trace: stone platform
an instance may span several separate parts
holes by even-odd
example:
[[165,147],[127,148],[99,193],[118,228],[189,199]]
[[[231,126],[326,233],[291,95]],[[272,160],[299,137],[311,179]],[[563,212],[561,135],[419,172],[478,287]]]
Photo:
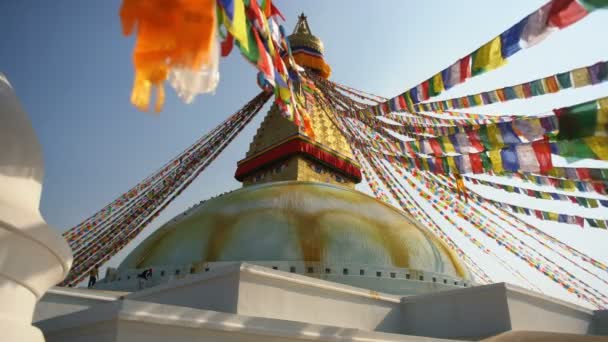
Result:
[[[37,315],[46,318],[35,323],[44,333],[48,341],[189,341],[202,340],[225,341],[296,341],[300,340],[407,341],[478,340],[494,337],[496,341],[531,341],[536,339],[509,339],[510,335],[496,336],[503,333],[535,331],[559,336],[574,335],[574,340],[595,341],[593,334],[605,334],[608,319],[605,312],[589,310],[579,306],[503,283],[442,291],[438,293],[409,296],[392,295],[250,264],[240,263],[192,275],[134,293],[73,289],[55,289],[38,304]],[[54,305],[58,316],[51,315]],[[73,310],[66,314],[69,304]]]

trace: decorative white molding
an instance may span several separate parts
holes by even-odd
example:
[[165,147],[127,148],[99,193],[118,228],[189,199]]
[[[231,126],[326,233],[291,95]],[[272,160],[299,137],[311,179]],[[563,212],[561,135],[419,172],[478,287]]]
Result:
[[31,325],[35,304],[49,288],[59,282],[67,275],[72,263],[71,251],[63,238],[48,226],[40,214],[39,207],[44,169],[41,149],[28,117],[21,107],[12,87],[5,76],[0,73],[0,239],[0,304],[0,329],[4,341],[44,341],[41,331]]

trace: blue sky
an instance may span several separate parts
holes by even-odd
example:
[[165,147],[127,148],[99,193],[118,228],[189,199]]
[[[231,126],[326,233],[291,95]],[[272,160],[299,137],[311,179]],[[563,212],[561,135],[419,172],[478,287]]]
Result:
[[[74,226],[155,170],[244,104],[259,91],[255,81],[255,70],[236,53],[220,62],[221,81],[215,95],[199,97],[192,105],[184,105],[169,89],[164,111],[158,115],[138,112],[129,103],[133,74],[131,59],[133,37],[122,37],[118,13],[120,0],[87,1],[77,0],[45,1],[23,0],[0,0],[0,71],[7,76],[31,119],[43,147],[46,169],[41,209],[46,220],[60,232]],[[486,0],[402,1],[319,0],[299,1],[275,0],[287,19],[286,28],[291,31],[299,13],[307,13],[312,31],[325,42],[327,60],[333,67],[332,80],[384,96],[395,95],[427,78],[478,47],[542,5],[544,0],[490,1]],[[516,83],[594,63],[608,57],[608,46],[600,43],[600,32],[608,32],[608,13],[598,12],[572,27],[553,35],[540,45],[515,55],[503,69],[477,78],[441,96],[449,97]],[[126,249],[129,250],[163,222],[203,199],[241,186],[233,177],[237,160],[242,158],[263,116],[259,115],[205,173]],[[498,113],[534,113],[608,95],[608,86],[602,85],[587,89],[572,90],[530,101],[515,101],[507,105],[481,107],[477,112]],[[555,224],[542,227],[608,263],[608,249],[596,241],[607,238],[607,232],[584,232],[568,226]],[[115,266],[125,254],[121,253],[109,263]],[[559,290],[547,284],[548,291],[560,296]],[[497,271],[496,279],[508,279],[508,275]]]

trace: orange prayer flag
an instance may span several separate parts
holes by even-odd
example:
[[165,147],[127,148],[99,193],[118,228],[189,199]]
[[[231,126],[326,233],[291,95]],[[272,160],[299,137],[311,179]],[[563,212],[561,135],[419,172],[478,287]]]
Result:
[[135,79],[131,97],[131,102],[140,110],[147,110],[149,105],[151,91],[156,88],[157,94],[155,110],[160,111],[164,102],[164,91],[162,83],[167,79],[170,70],[174,67],[197,70],[205,64],[209,62],[211,49],[215,39],[216,21],[215,0],[185,0],[177,1],[151,0],[142,1],[134,0],[123,0],[120,12],[123,34],[129,35],[135,32],[137,36],[133,56],[135,71]]

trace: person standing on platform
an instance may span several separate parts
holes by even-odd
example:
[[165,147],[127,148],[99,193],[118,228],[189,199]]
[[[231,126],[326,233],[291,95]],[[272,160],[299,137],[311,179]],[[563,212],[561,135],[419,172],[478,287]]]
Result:
[[94,286],[98,277],[99,277],[98,272],[98,266],[95,266],[89,273],[89,277],[88,288],[90,288]]

